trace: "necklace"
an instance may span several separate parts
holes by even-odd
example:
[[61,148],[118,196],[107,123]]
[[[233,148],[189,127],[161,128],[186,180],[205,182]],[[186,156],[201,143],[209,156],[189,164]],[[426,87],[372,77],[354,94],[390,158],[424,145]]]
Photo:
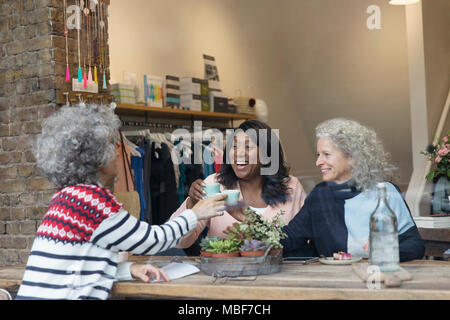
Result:
[[65,44],[66,68],[66,81],[70,81],[70,73],[68,61],[68,35],[67,18],[67,14],[66,10],[67,10],[66,0],[64,0],[64,12],[63,16],[64,22],[64,30],[65,40]]

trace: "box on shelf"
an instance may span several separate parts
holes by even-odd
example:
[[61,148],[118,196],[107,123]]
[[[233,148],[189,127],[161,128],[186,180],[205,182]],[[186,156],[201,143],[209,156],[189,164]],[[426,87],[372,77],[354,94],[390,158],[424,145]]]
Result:
[[208,112],[210,111],[210,101],[208,96],[201,96],[201,111]]
[[115,100],[116,103],[135,104],[136,102],[135,89],[134,85],[130,84],[117,83],[111,85],[111,89],[110,91],[113,96],[114,96]]
[[208,81],[206,80],[202,80],[201,84],[200,85],[200,93],[202,97],[208,97],[209,99],[209,90]]
[[235,97],[234,100],[236,102],[237,106],[237,111],[238,113],[249,114],[255,115],[256,113],[255,107],[254,107],[256,102],[255,99],[256,98],[238,96],[240,97]]
[[162,77],[149,75],[144,75],[144,89],[145,105],[155,107],[163,107],[163,102],[162,88],[163,82]]
[[192,94],[201,95],[201,87],[202,79],[190,77],[185,77],[180,79],[180,88],[181,94]]
[[210,110],[214,112],[235,113],[236,111],[233,105],[228,105],[228,98],[223,92],[217,91],[210,91]]
[[180,81],[179,77],[168,75],[165,76],[163,92],[164,92],[164,105],[168,107],[176,108],[180,108]]
[[165,96],[165,102],[164,104],[166,107],[170,107],[179,109],[180,107],[181,102],[180,99],[180,95],[178,94],[173,94],[167,93]]
[[196,94],[181,94],[180,100],[182,109],[186,109],[196,111],[201,111],[202,109],[202,103],[201,96]]
[[418,228],[450,228],[450,216],[417,216],[412,218],[414,219],[414,220]]

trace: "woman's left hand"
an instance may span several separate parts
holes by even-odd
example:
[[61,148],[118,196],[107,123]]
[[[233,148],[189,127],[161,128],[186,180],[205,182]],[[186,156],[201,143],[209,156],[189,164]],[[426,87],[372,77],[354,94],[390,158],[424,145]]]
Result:
[[144,282],[149,282],[152,280],[156,280],[157,283],[161,280],[169,282],[170,280],[166,273],[161,269],[149,264],[132,264],[130,267],[130,272],[134,279],[139,279]]

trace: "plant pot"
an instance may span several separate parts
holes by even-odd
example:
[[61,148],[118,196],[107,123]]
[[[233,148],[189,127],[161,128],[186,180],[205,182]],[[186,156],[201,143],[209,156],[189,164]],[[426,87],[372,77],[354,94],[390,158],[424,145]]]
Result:
[[252,257],[263,256],[265,253],[265,251],[240,251],[240,255],[244,257]]
[[239,252],[237,251],[238,252],[228,253],[221,253],[217,254],[213,253],[212,256],[214,258],[224,258],[237,257],[239,256]]
[[280,253],[281,255],[283,251],[283,249],[272,249],[274,250],[270,250],[268,254],[271,255],[276,255]]
[[200,255],[206,257],[210,257],[214,254],[212,252],[204,251],[200,251]]

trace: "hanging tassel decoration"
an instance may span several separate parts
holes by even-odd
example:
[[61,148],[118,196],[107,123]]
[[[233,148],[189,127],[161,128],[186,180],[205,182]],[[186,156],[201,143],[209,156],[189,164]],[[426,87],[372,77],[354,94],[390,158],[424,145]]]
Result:
[[86,88],[87,88],[87,84],[86,69],[83,76],[83,87]]
[[81,67],[80,65],[78,68],[78,82],[82,82],[83,81],[83,77]]
[[90,86],[93,82],[92,76],[91,67],[89,69],[87,83],[88,81],[88,83]]
[[66,81],[70,81],[70,73],[68,63],[66,66]]
[[103,87],[101,88],[106,89],[107,89],[106,82],[105,70],[104,72],[103,70]]
[[96,66],[94,66],[94,82],[97,84],[98,83],[97,70]]

